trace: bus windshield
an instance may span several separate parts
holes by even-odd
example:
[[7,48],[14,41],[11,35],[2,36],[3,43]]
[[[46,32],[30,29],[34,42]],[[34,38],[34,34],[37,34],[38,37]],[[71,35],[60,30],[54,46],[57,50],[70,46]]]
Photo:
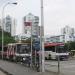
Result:
[[29,45],[25,44],[20,44],[18,45],[17,46],[17,53],[24,54],[25,53],[29,53],[30,47]]
[[64,46],[57,46],[56,48],[56,52],[59,53],[64,53],[68,51],[64,49]]
[[45,51],[50,51],[58,53],[64,53],[68,51],[64,49],[64,46],[51,46],[49,47],[45,47]]
[[53,46],[51,47],[45,47],[45,51],[50,51],[55,52],[55,47]]

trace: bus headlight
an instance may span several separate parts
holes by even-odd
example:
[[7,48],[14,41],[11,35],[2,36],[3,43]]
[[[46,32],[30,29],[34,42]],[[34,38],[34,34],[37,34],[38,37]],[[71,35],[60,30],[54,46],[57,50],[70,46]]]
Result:
[[27,58],[23,58],[24,62],[26,59]]

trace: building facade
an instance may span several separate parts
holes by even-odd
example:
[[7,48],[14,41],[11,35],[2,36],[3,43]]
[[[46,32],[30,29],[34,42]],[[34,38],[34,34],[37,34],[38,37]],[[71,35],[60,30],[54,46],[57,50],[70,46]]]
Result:
[[7,32],[11,34],[11,36],[14,36],[16,31],[16,20],[12,18],[12,17],[8,15],[8,16],[5,17],[3,21],[4,27],[4,31]]
[[53,36],[46,36],[45,38],[45,42],[51,42],[49,43],[55,42],[59,42],[66,43],[70,41],[75,41],[75,32],[74,28],[68,27],[70,26],[65,26],[65,27],[61,29],[61,35]]
[[45,39],[45,43],[48,43],[46,42],[50,43],[54,43],[58,42],[59,43],[64,42],[64,38],[63,40],[64,35],[59,35],[55,36],[46,36]]
[[8,14],[8,16],[6,16],[3,23],[4,23],[4,31],[10,33],[11,33],[11,30],[12,22],[11,18]]
[[65,26],[65,27],[61,29],[61,34],[65,36],[64,37],[63,39],[65,39],[65,42],[71,41],[75,41],[75,37],[74,39],[75,35],[75,29],[68,26]]
[[12,18],[12,22],[11,31],[11,36],[15,36],[16,35],[16,31],[17,21],[15,18]]
[[32,32],[33,37],[34,36],[38,36],[38,29],[39,25],[38,27],[39,21],[39,17],[38,16],[34,16],[34,15],[30,13],[24,17],[23,20],[24,25],[23,28],[24,31],[22,31],[26,34],[30,34],[31,36],[31,30]]
[[20,35],[15,35],[15,40],[18,41],[26,40],[30,38],[31,36],[27,34],[18,34]]

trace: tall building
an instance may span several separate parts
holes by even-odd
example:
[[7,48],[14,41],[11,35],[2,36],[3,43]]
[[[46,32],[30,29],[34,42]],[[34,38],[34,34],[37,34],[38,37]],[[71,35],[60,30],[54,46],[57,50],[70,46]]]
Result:
[[12,17],[8,15],[8,16],[5,17],[3,21],[4,27],[4,31],[5,31],[11,34],[11,36],[14,36],[16,31],[16,20],[12,18]]
[[38,29],[39,25],[38,27],[39,21],[39,17],[38,16],[34,16],[34,15],[30,13],[24,17],[23,22],[24,24],[23,29],[25,34],[30,34],[31,36],[31,28],[32,30],[32,34],[33,36],[37,36],[39,32],[38,33]]
[[66,43],[70,41],[75,41],[75,32],[74,28],[68,27],[70,26],[65,26],[65,27],[61,29],[61,35],[53,36],[45,36],[45,42],[51,42],[49,43],[56,42],[61,42]]
[[75,33],[75,32],[74,28],[68,27],[70,26],[65,26],[65,27],[61,29],[61,34],[66,35],[68,35],[73,36]]
[[3,25],[4,23],[4,31],[9,32],[7,33],[11,33],[11,29],[12,23],[11,17],[9,15],[5,17],[4,21]]
[[68,27],[70,26],[65,26],[65,27],[61,29],[61,34],[65,36],[64,37],[63,39],[65,39],[65,42],[72,41],[74,41],[75,33],[75,32],[74,28]]
[[16,31],[17,21],[16,19],[12,18],[12,22],[11,31],[11,36],[15,36],[16,35]]

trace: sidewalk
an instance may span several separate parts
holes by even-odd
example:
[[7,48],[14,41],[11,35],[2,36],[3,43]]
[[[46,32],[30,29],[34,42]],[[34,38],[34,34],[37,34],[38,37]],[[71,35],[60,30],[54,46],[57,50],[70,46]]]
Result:
[[1,71],[0,70],[0,75],[7,75]]
[[[43,73],[37,72],[33,70],[31,70],[31,69],[24,66],[20,64],[16,64],[11,62],[0,60],[0,68],[9,73],[9,74],[16,75],[58,75],[58,74],[50,72],[45,72]],[[0,73],[0,75],[1,75],[1,74]]]

